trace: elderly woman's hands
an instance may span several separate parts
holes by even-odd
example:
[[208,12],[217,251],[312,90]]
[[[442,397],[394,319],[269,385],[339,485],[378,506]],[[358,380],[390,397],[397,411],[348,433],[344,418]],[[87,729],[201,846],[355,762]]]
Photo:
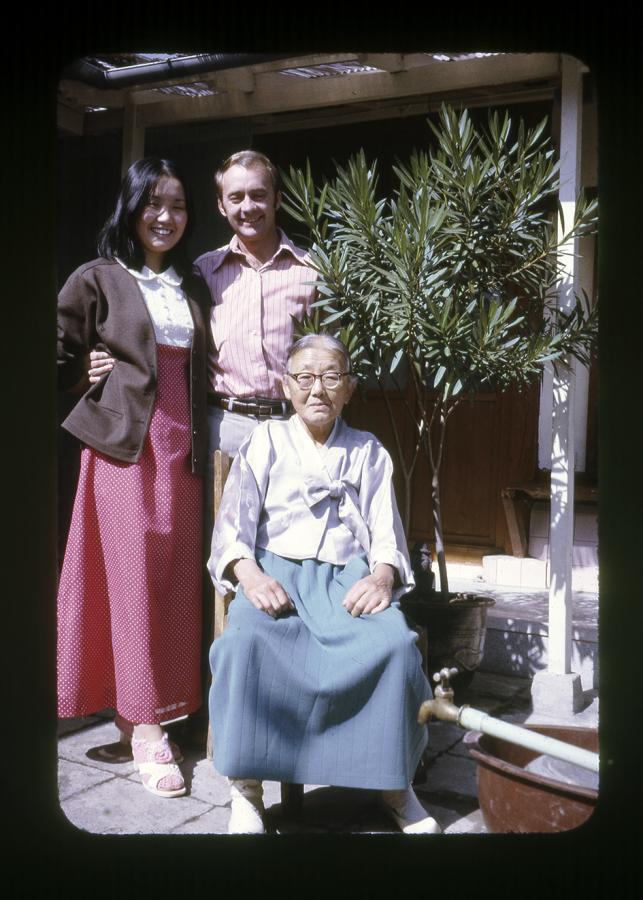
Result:
[[113,369],[115,360],[107,351],[93,349],[89,355],[89,368],[88,373],[90,384],[96,384],[103,376],[107,374]]
[[392,566],[385,564],[378,564],[372,573],[356,582],[348,591],[343,601],[343,605],[352,616],[356,617],[364,613],[371,614],[381,612],[390,606],[395,578],[396,571]]
[[295,608],[290,598],[280,583],[270,576],[263,572],[256,562],[251,559],[246,558],[238,560],[232,565],[232,569],[248,600],[257,608],[276,618],[282,613]]

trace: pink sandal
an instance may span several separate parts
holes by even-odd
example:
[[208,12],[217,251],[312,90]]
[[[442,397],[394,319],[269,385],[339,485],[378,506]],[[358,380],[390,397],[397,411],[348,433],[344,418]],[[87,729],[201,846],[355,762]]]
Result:
[[[119,742],[108,746],[119,750],[118,754],[122,759],[109,761],[127,761],[132,758],[131,749],[131,743],[133,735],[134,724],[116,712],[114,719],[114,723],[119,731]],[[184,758],[181,749],[175,742],[170,739],[170,746],[176,763],[182,763]],[[117,745],[123,744],[122,748]],[[129,756],[126,755],[129,751]]]
[[132,738],[132,755],[140,774],[143,786],[152,793],[158,796],[169,798],[185,795],[186,789],[184,780],[173,754],[168,735],[164,733],[162,738],[157,741],[149,741]]

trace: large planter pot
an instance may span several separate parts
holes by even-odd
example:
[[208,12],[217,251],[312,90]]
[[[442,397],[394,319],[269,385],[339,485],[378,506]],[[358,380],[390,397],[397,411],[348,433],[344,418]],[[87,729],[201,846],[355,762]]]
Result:
[[443,667],[456,668],[460,671],[453,683],[456,692],[467,686],[483,658],[488,607],[495,603],[495,598],[485,595],[450,593],[446,601],[440,593],[433,592],[422,594],[414,592],[401,600],[401,607],[410,622],[426,629],[427,651],[426,672],[429,679]]
[[[478,801],[486,826],[491,833],[520,832],[555,832],[573,829],[584,823],[591,816],[597,801],[598,789],[588,785],[591,780],[585,770],[579,770],[574,776],[585,784],[546,775],[525,768],[540,757],[537,752],[489,735],[471,732],[470,752],[477,762]],[[596,729],[572,726],[527,725],[526,728],[594,752],[598,752],[598,733]],[[570,768],[559,765],[561,773],[567,773]],[[557,770],[552,766],[554,776]]]

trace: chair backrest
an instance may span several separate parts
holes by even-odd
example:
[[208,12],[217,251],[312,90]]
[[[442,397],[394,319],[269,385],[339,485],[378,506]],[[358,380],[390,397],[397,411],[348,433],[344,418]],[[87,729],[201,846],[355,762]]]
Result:
[[[213,506],[213,514],[215,520],[218,513],[225,484],[228,475],[232,460],[230,456],[218,449],[214,451]],[[213,638],[218,637],[224,630],[227,617],[227,607],[232,598],[232,593],[221,595],[215,588],[214,607]]]

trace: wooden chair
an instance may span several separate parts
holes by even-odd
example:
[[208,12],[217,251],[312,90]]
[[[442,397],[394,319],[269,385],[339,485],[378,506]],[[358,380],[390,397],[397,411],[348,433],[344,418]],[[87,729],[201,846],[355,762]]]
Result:
[[[214,483],[213,487],[214,499],[213,511],[215,519],[220,506],[224,487],[231,463],[231,457],[217,449],[214,453]],[[283,812],[289,816],[296,817],[301,811],[303,796],[303,785],[281,782],[281,804]],[[230,592],[222,596],[215,588],[214,605],[213,640],[222,634],[227,623],[227,615],[228,607],[234,595]],[[207,740],[207,755],[209,759],[213,759],[213,748],[211,726],[209,726]]]

